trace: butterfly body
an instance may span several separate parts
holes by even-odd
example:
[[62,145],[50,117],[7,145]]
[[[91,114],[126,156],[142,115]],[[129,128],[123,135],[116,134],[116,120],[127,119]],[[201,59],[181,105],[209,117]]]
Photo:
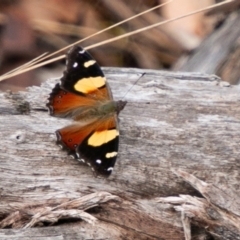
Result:
[[76,158],[81,160],[91,166],[96,173],[108,177],[111,173],[117,157],[118,149],[119,134],[118,121],[117,117],[120,111],[123,109],[127,102],[123,101],[114,101],[110,89],[102,71],[90,54],[80,47],[73,47],[69,52],[67,56],[67,69],[64,73],[61,79],[61,83],[56,85],[52,91],[48,100],[47,106],[50,112],[50,115],[63,118],[70,118],[74,120],[73,124],[65,127],[56,131],[57,139],[57,144],[67,151]]

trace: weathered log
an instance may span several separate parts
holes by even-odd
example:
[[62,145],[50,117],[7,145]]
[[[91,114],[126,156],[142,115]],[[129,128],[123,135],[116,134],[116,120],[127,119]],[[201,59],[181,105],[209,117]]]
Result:
[[[0,131],[1,135],[0,150],[0,200],[0,227],[22,228],[20,230],[8,229],[0,229],[0,239],[46,239],[46,237],[53,239],[61,238],[66,239],[184,239],[184,230],[187,237],[190,224],[198,222],[198,231],[192,231],[192,235],[208,234],[208,228],[204,229],[209,222],[200,221],[185,214],[189,222],[189,227],[181,218],[181,214],[169,207],[169,203],[158,203],[159,198],[182,195],[196,196],[205,201],[199,193],[199,189],[193,187],[173,173],[181,170],[221,189],[228,189],[234,198],[232,204],[239,203],[240,132],[239,86],[232,86],[215,76],[197,73],[180,73],[146,70],[106,68],[105,72],[116,100],[124,98],[129,102],[120,115],[120,150],[118,159],[112,174],[108,179],[95,177],[90,168],[71,158],[55,144],[54,131],[68,124],[69,120],[50,117],[45,106],[48,95],[58,79],[49,80],[40,87],[31,87],[28,91],[16,94],[0,93]],[[237,218],[236,209],[226,206],[230,218]],[[228,226],[223,226],[223,231],[229,231]],[[221,208],[228,202],[224,203],[216,206]],[[209,233],[213,232],[211,227]]]

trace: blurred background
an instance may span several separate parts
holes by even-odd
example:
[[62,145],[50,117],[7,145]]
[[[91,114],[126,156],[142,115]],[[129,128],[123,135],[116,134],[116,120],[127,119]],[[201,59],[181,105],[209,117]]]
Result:
[[[240,49],[240,24],[239,11],[240,1],[236,0],[224,6],[213,10],[198,14],[131,36],[90,50],[90,52],[97,60],[101,66],[129,67],[186,71],[197,71],[220,75],[225,80],[236,85],[240,78]],[[159,0],[136,0],[132,1],[126,0],[117,1],[107,0],[65,0],[0,0],[0,75],[27,62],[45,52],[53,52],[70,44],[116,23],[164,2]],[[107,32],[81,43],[83,47],[162,21],[166,19],[171,19],[211,5],[221,1],[209,0],[176,0],[171,3],[115,28]],[[64,59],[49,65],[14,77],[0,82],[0,90],[10,90],[15,91],[24,90],[27,86],[37,85],[51,77],[60,77],[64,68]]]

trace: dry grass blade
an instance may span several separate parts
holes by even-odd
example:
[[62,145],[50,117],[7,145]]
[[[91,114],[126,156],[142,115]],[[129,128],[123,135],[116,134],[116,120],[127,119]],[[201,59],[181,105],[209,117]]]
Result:
[[4,75],[0,77],[0,81],[3,81],[4,80],[12,77],[23,73],[37,68],[48,64],[62,59],[65,58],[65,55],[61,55],[61,56],[48,60],[39,64],[37,64],[28,68],[23,69],[19,71],[15,71],[13,70],[12,69],[13,73],[6,75]]
[[[138,17],[150,12],[167,4],[175,0],[170,0],[162,4],[160,4],[154,7],[140,13],[124,20],[117,23],[96,33],[92,34],[89,36],[65,47],[57,51],[42,58],[38,57],[39,60],[34,62],[37,63],[57,54],[73,46],[93,37],[105,32],[118,26],[122,24],[132,20]],[[12,73],[25,68],[25,67],[29,65],[25,64],[15,69],[7,73],[6,73],[0,77],[0,81],[11,77],[16,75],[10,75],[10,76],[6,78],[2,78],[3,76],[7,76]],[[46,21],[43,23],[49,25],[53,26],[58,29],[63,27],[63,24],[56,23],[47,21]],[[76,31],[78,30],[79,31],[82,29],[79,27],[74,26],[74,30]],[[61,56],[61,58],[54,58],[52,62],[64,58],[64,56]],[[42,65],[35,65],[37,69],[37,67],[44,66]],[[28,69],[27,71],[34,69],[35,68],[26,68]],[[26,72],[26,71],[21,72],[20,70],[18,73],[19,74]],[[47,61],[44,64],[52,63]],[[72,25],[71,28],[73,27]]]
[[184,18],[201,12],[207,11],[214,8],[219,6],[224,5],[227,3],[234,1],[235,0],[228,0],[226,1],[221,3],[215,4],[206,8],[205,8],[191,12],[188,14],[184,15],[171,19],[159,22],[143,28],[133,31],[130,32],[111,39],[100,42],[89,46],[90,47],[85,47],[86,50],[103,45],[111,42],[119,40],[119,39],[131,36],[141,32],[143,32],[151,29],[168,23]]
[[162,4],[160,4],[152,8],[138,14],[126,19],[108,27],[89,36],[74,43],[69,45],[68,46],[61,49],[60,50],[55,52],[48,56],[49,57],[57,54],[65,50],[70,48],[71,47],[95,36],[105,32],[122,24],[132,20],[140,16],[152,11],[165,5],[170,3],[171,2],[175,0],[170,0]]
[[[97,34],[95,29],[86,27],[73,25],[69,24],[59,23],[54,21],[35,19],[33,22],[33,29],[38,31],[45,32],[51,32],[55,34],[68,35],[75,36],[79,36],[79,33],[85,32],[87,33],[91,32],[91,34],[87,37],[90,38],[94,35],[95,36],[99,34],[108,30],[110,29],[105,29],[100,32],[97,32]],[[113,25],[109,28],[117,27]],[[65,49],[61,49],[62,52]],[[60,51],[60,50],[56,52],[57,53]],[[55,52],[53,53],[54,55],[55,53]],[[121,23],[116,23],[119,24]]]
[[44,58],[48,53],[43,53],[43,54],[39,56],[24,64],[20,66],[19,67],[12,70],[2,75],[3,76],[5,76],[13,73],[17,71],[19,71],[27,67],[29,67],[40,61],[42,61]]
[[[156,23],[143,28],[138,29],[122,35],[106,40],[100,42],[89,46],[84,48],[87,50],[96,47],[122,39],[151,29],[171,22],[202,12],[207,11],[214,8],[221,6],[234,1],[235,0],[228,0],[226,1],[212,5],[208,7],[194,11],[184,15],[174,18]],[[143,12],[125,20],[111,26],[96,33],[67,46],[67,47],[64,48],[47,56],[48,57],[52,56],[66,49],[86,40],[92,37],[104,32],[125,22],[144,14],[157,8],[158,7],[163,6],[163,4],[162,4]],[[37,64],[28,68],[0,77],[0,81],[4,80],[9,78],[20,74],[34,69],[48,64],[64,58],[65,56],[66,55],[61,55],[61,56],[48,60],[39,64]],[[171,1],[164,3],[165,4],[169,3]],[[45,58],[41,59],[42,60]]]

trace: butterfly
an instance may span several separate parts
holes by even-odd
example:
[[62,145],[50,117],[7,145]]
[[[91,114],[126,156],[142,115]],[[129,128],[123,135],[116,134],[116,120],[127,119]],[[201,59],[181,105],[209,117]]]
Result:
[[107,177],[111,174],[118,154],[119,135],[118,116],[119,112],[124,108],[127,103],[126,101],[114,101],[112,95],[111,90],[102,71],[97,63],[89,53],[79,46],[75,46],[69,50],[66,59],[66,69],[61,77],[60,82],[55,85],[48,99],[47,106],[51,116],[63,118],[71,118],[74,122],[70,125],[56,131],[57,143],[60,147],[68,151],[68,153],[77,159],[88,164],[97,174]]

